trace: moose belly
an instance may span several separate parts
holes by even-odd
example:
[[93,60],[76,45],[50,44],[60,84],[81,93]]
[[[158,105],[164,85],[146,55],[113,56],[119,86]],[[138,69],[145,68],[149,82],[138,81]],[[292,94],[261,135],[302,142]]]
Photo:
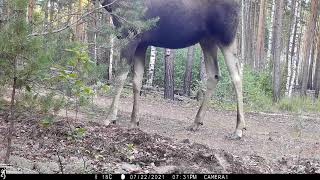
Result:
[[203,13],[200,9],[199,3],[194,3],[198,1],[180,0],[169,0],[165,1],[151,1],[154,2],[150,4],[149,10],[147,13],[147,19],[152,18],[159,18],[155,26],[150,29],[149,31],[144,33],[143,37],[143,41],[148,43],[150,45],[159,47],[168,48],[174,49],[187,47],[197,43],[206,35],[206,22],[204,18]]
[[148,45],[165,48],[175,49],[188,47],[193,45],[197,43],[203,38],[204,34],[203,32],[196,32],[198,31],[192,32],[186,32],[186,31],[182,29],[179,33],[176,28],[176,30],[168,31],[169,30],[161,31],[157,31],[153,33],[152,32],[150,38],[148,41]]

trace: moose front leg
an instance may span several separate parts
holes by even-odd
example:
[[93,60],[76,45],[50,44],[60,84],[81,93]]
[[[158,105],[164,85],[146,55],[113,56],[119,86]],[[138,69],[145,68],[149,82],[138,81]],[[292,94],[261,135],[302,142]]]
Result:
[[133,93],[134,97],[133,108],[131,116],[131,127],[133,128],[139,126],[139,105],[140,107],[139,101],[142,84],[144,70],[145,58],[146,48],[144,47],[142,48],[138,48],[135,54],[134,61],[133,81]]
[[200,43],[202,50],[203,50],[206,69],[207,75],[208,77],[207,82],[207,86],[204,97],[202,101],[201,105],[197,113],[195,120],[193,124],[189,129],[193,131],[194,131],[198,130],[200,125],[203,125],[203,121],[207,107],[212,95],[215,88],[218,82],[219,73],[217,59],[217,47],[214,41],[212,40],[205,40]]
[[115,78],[114,83],[114,87],[112,91],[113,97],[112,103],[106,120],[105,123],[107,126],[109,123],[109,119],[112,124],[116,124],[117,117],[119,106],[120,96],[123,89],[124,84],[129,72],[130,67],[129,66],[126,60],[122,60],[119,64],[118,71]]
[[236,92],[237,100],[237,120],[235,132],[234,134],[229,137],[232,139],[239,139],[241,138],[243,134],[243,130],[247,129],[246,128],[246,125],[244,117],[243,98],[242,86],[241,73],[240,65],[237,57],[236,56],[236,50],[235,43],[234,43],[229,46],[222,46],[221,48],[223,55],[224,55],[226,64],[229,72]]

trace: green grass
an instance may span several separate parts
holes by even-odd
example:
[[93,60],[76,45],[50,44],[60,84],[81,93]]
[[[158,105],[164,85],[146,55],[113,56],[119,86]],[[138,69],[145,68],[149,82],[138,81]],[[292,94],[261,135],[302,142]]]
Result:
[[282,111],[295,112],[320,112],[320,99],[316,100],[312,100],[312,98],[308,97],[303,97],[296,96],[289,98],[287,97],[282,99],[276,104],[276,108]]

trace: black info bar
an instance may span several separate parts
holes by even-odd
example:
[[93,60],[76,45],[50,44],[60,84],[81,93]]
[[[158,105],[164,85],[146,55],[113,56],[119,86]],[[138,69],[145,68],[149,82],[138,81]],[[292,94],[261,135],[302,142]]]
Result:
[[260,180],[264,178],[270,180],[272,177],[272,180],[276,179],[293,178],[297,178],[320,179],[320,174],[7,174],[5,170],[1,170],[0,180],[26,179],[30,179],[35,180],[39,179],[44,180],[54,179],[57,180],[67,179],[88,180],[221,180],[228,179],[226,180],[239,179],[249,179]]

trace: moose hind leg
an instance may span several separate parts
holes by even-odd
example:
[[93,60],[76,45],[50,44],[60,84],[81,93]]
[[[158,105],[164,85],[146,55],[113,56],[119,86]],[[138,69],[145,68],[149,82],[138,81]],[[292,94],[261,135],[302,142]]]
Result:
[[221,48],[223,55],[224,55],[226,64],[229,72],[236,92],[237,100],[237,120],[235,132],[232,136],[229,136],[233,139],[239,139],[241,138],[243,134],[243,130],[246,129],[246,124],[244,119],[243,98],[242,86],[241,73],[240,65],[237,57],[236,56],[236,50],[235,43],[232,44],[228,46],[222,46]]
[[133,82],[133,93],[134,97],[133,108],[131,116],[131,127],[133,128],[139,126],[139,108],[140,106],[139,101],[142,84],[144,70],[145,56],[146,48],[138,48],[135,55],[134,60]]
[[193,124],[189,129],[194,131],[198,130],[200,125],[203,125],[203,120],[207,109],[208,103],[218,82],[219,77],[219,73],[217,59],[217,48],[216,44],[212,41],[204,41],[200,43],[200,44],[204,54],[205,63],[208,80],[207,78],[207,87],[200,107],[197,113],[195,120]]
[[114,83],[114,89],[112,90],[113,98],[112,102],[105,124],[108,125],[110,119],[111,123],[116,124],[117,117],[119,105],[120,97],[121,93],[123,89],[124,84],[129,72],[129,66],[125,60],[121,60],[123,61],[119,62],[119,67],[117,71],[118,71],[115,78]]

